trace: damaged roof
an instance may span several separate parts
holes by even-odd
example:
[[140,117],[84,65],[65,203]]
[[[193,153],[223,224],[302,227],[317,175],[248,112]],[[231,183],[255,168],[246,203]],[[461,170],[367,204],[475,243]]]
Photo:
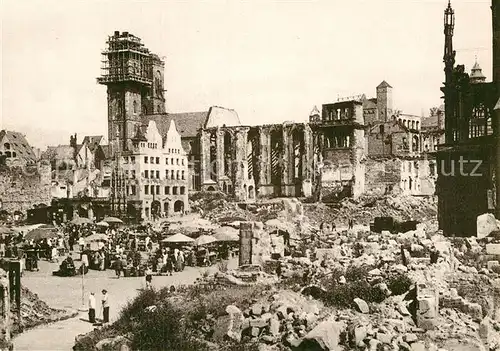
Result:
[[82,144],[87,143],[89,148],[91,152],[94,152],[96,148],[100,145],[104,138],[105,137],[101,135],[99,136],[85,136],[82,142]]
[[47,160],[64,160],[73,159],[74,157],[74,148],[68,145],[59,145],[57,146],[51,146],[47,147],[47,150],[43,152],[41,158]]
[[5,130],[0,130],[0,141],[2,144],[9,143],[11,151],[16,153],[16,157],[26,162],[36,162],[36,157],[32,149],[24,135],[18,132]]
[[147,127],[147,126],[151,120],[155,122],[161,136],[165,136],[169,129],[171,120],[174,120],[177,129],[182,138],[193,138],[197,136],[199,130],[203,127],[208,115],[208,110],[203,112],[170,113],[147,115],[142,116],[142,121],[143,127]]

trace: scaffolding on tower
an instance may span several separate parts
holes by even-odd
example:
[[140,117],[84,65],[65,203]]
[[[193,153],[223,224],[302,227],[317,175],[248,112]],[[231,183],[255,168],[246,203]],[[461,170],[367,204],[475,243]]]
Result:
[[115,31],[114,35],[108,37],[107,43],[108,47],[102,51],[102,57],[101,76],[97,78],[97,83],[105,85],[123,82],[134,82],[146,85],[151,86],[153,82],[153,63],[157,61],[157,56],[151,53],[144,45],[139,38],[127,32],[122,33]]

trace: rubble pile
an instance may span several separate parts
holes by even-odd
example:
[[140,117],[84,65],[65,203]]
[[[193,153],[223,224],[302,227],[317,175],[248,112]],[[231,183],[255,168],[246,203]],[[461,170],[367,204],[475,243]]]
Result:
[[[298,232],[299,245],[286,256],[268,258],[260,265],[249,265],[230,271],[224,270],[198,280],[199,293],[206,302],[201,309],[196,309],[196,321],[190,327],[199,338],[215,349],[237,350],[256,344],[261,351],[284,350],[405,350],[409,351],[430,350],[440,351],[489,350],[500,350],[500,311],[495,303],[500,301],[500,244],[496,223],[481,226],[487,233],[477,238],[445,238],[431,219],[435,214],[435,205],[432,201],[415,198],[399,198],[383,197],[372,203],[366,199],[358,201],[344,200],[345,208],[329,209],[330,213],[320,204],[299,206],[294,202],[286,201],[266,212],[277,216],[278,221],[267,221],[258,230],[269,231],[272,225],[279,226],[281,221],[291,223]],[[391,216],[401,219],[426,219],[424,223],[417,224],[415,230],[397,233],[387,231],[371,232],[368,226],[355,225],[352,229],[336,229],[332,226],[316,228],[325,221],[345,221],[346,216],[359,220],[365,216],[368,222],[377,216]],[[186,311],[200,303],[189,307],[188,299],[179,296],[178,302]],[[244,209],[248,219],[262,205]],[[304,225],[313,226],[311,235],[302,235]],[[253,235],[254,240],[261,240],[262,235]],[[252,289],[260,292],[249,297]]]
[[[275,344],[285,338],[286,344],[291,345],[296,345],[300,337],[305,337],[308,331],[318,324],[318,320],[325,317],[326,315],[321,302],[307,299],[303,296],[294,292],[288,291],[281,291],[256,302],[249,308],[242,311],[238,306],[232,305],[227,306],[226,311],[229,317],[227,319],[228,323],[216,323],[216,328],[214,332],[213,341],[221,343],[226,337],[232,340],[239,342],[245,342],[257,338],[267,344]],[[225,315],[219,320],[226,320]]]
[[206,287],[208,289],[222,286],[226,287],[235,286],[250,286],[260,284],[268,285],[277,283],[278,279],[274,274],[270,274],[263,271],[259,265],[250,265],[246,267],[241,267],[235,270],[229,270],[224,272],[220,271],[215,272],[215,274],[196,279],[196,284],[202,287]]
[[[467,257],[486,251],[484,243],[480,244],[473,238],[452,242],[438,233],[430,231],[423,225],[418,225],[417,230],[396,234],[385,232],[380,234],[354,231],[333,233],[311,242],[309,246],[312,250],[304,257],[287,257],[280,260],[283,281],[292,281],[292,287],[302,287],[302,293],[324,302],[330,314],[324,321],[314,320],[320,324],[310,325],[293,320],[294,330],[281,327],[280,341],[293,349],[312,349],[329,350],[344,349],[377,350],[383,347],[399,350],[461,350],[457,345],[466,345],[468,350],[482,350],[483,345],[488,345],[493,350],[500,346],[500,324],[492,319],[493,310],[484,297],[492,297],[493,280],[499,276],[493,271],[496,266],[490,261],[491,270],[485,267],[480,269],[467,265]],[[261,330],[246,331],[265,344],[273,344],[269,336],[270,322]],[[329,339],[322,330],[335,331]],[[347,294],[351,295],[344,299],[334,295]],[[408,280],[412,285],[403,286]],[[321,245],[331,248],[315,248]],[[359,279],[355,276],[366,274]]]
[[190,197],[190,207],[192,211],[200,212],[204,218],[217,222],[221,219],[244,220],[251,220],[249,212],[238,207],[236,203],[230,201],[230,199],[223,192],[201,192]]
[[21,292],[22,296],[21,301],[21,323],[17,316],[17,312],[13,311],[12,314],[11,320],[13,324],[12,331],[13,334],[17,334],[26,329],[32,328],[36,326],[70,318],[76,316],[79,312],[65,310],[55,309],[48,306],[44,301],[40,300],[37,294],[33,293],[25,287],[21,287]]
[[374,217],[382,217],[389,216],[401,221],[413,219],[420,221],[425,221],[436,217],[437,213],[437,203],[434,198],[425,198],[406,196],[393,196],[373,197],[365,196],[356,200],[349,198],[343,199],[340,203],[333,205],[328,205],[320,203],[308,204],[304,204],[304,210],[307,217],[309,217],[312,223],[318,225],[324,222],[334,223],[338,226],[340,225],[345,226],[348,218],[352,218],[357,224],[368,224],[372,221]]

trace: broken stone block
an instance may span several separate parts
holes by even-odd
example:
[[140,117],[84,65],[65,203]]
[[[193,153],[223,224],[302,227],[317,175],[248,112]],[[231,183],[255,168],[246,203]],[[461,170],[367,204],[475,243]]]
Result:
[[260,316],[261,315],[263,311],[263,307],[262,304],[258,303],[259,304],[255,304],[251,307],[251,311],[252,315],[256,316]]
[[495,260],[491,261],[488,261],[487,264],[487,268],[490,270],[494,267],[500,266],[500,265],[499,261]]
[[311,327],[317,321],[318,317],[316,314],[312,313],[308,313],[305,319],[308,327]]
[[438,310],[439,306],[439,297],[437,293],[431,289],[426,288],[424,284],[420,284],[417,289],[417,326],[425,330],[430,330],[434,329],[436,324],[437,318],[439,314]]
[[402,273],[406,273],[408,270],[409,269],[405,266],[401,264],[394,265],[391,269],[396,272],[402,274]]
[[228,305],[226,308],[226,313],[230,315],[235,314],[242,314],[242,312],[237,306],[233,305]]
[[293,333],[289,333],[286,338],[285,340],[288,345],[294,348],[300,347],[298,346],[301,345],[301,340],[296,337]]
[[369,314],[369,307],[367,303],[363,300],[359,298],[355,298],[354,301],[354,302],[357,306],[359,312],[367,314],[368,312]]
[[482,339],[487,340],[488,340],[488,338],[491,333],[491,322],[489,318],[487,317],[486,317],[481,321],[479,329],[479,335]]
[[340,338],[340,334],[346,330],[347,326],[345,322],[341,321],[337,322],[334,317],[330,317],[330,318],[324,321],[319,324],[305,336],[300,346],[305,350],[310,349],[314,349],[319,348],[323,350],[337,350],[339,346]]
[[411,333],[407,333],[404,338],[405,341],[410,344],[415,342],[418,341],[418,338],[415,334]]
[[500,244],[496,243],[489,243],[491,244],[486,244],[486,253],[489,255],[500,255]]
[[498,227],[497,221],[494,215],[490,213],[486,213],[477,217],[477,238],[480,239],[487,237],[491,233],[494,231],[500,230],[499,225]]
[[377,351],[379,346],[382,343],[379,340],[375,339],[371,339],[369,342],[369,351]]
[[397,309],[401,315],[406,316],[410,316],[411,314],[404,303],[402,301],[399,305],[398,303]]
[[411,345],[411,351],[426,351],[425,343],[421,342],[416,342],[412,344]]
[[256,318],[258,319],[254,319],[250,320],[250,325],[251,327],[262,328],[266,327],[268,323],[266,322],[268,321],[261,319],[263,318]]
[[412,244],[411,247],[411,252],[415,252],[419,253],[424,251],[424,246],[417,244]]
[[392,341],[392,335],[385,333],[377,333],[376,339],[385,344],[390,344]]
[[269,330],[272,336],[278,336],[280,332],[280,323],[278,319],[274,317],[270,319],[269,324]]
[[471,303],[467,302],[465,305],[466,313],[468,313],[473,319],[480,320],[482,319],[482,306],[477,303]]
[[272,314],[270,313],[265,313],[261,316],[261,320],[262,319],[266,321],[270,320],[272,318]]
[[367,331],[366,327],[362,326],[361,326],[354,328],[354,340],[356,344],[357,345],[364,340],[367,336]]
[[425,239],[427,236],[425,231],[420,229],[416,229],[418,230],[415,230],[414,236],[419,239]]

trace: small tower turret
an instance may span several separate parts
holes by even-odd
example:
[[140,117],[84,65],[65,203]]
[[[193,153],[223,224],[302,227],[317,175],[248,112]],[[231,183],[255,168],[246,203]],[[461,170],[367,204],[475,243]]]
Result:
[[474,65],[472,69],[471,68],[470,81],[471,84],[484,83],[486,80],[486,76],[482,73],[482,69],[478,63],[477,61],[477,57]]

